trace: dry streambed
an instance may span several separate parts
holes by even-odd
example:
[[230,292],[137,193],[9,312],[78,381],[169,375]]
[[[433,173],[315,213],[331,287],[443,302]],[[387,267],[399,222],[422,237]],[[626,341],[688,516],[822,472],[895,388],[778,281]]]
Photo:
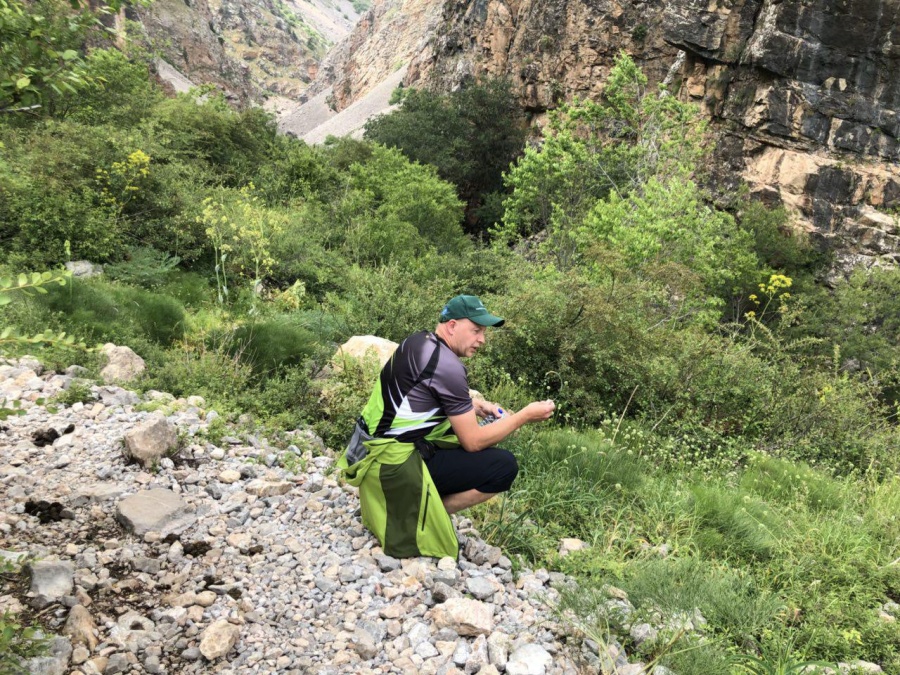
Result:
[[[312,433],[297,430],[281,448],[250,432],[209,442],[205,435],[215,415],[198,396],[179,400],[160,392],[136,393],[114,386],[92,386],[92,400],[68,406],[52,403],[52,397],[76,381],[77,367],[64,374],[44,372],[35,360],[0,363],[0,399],[20,401],[25,414],[0,421],[0,548],[4,557],[25,565],[26,576],[10,577],[0,589],[0,608],[42,623],[54,637],[50,654],[28,664],[32,673],[378,673],[597,673],[597,645],[577,639],[559,625],[550,609],[565,578],[542,570],[513,573],[511,561],[476,536],[465,519],[458,522],[464,544],[459,562],[424,558],[399,560],[386,556],[360,522],[356,489],[340,484],[332,470],[333,456]],[[614,650],[603,659],[618,659],[618,672],[641,672]]]

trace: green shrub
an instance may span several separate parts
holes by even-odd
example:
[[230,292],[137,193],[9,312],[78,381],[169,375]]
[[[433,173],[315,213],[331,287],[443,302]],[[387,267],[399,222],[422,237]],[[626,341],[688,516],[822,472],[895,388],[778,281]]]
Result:
[[111,279],[138,286],[148,289],[153,289],[162,286],[181,260],[177,257],[173,257],[165,253],[149,247],[128,247],[127,259],[118,263],[107,265],[104,270],[105,275]]
[[91,390],[91,384],[76,380],[70,384],[70,386],[55,396],[55,400],[60,403],[66,405],[72,405],[76,403],[87,403],[94,400],[94,396]]
[[339,451],[344,449],[352,433],[355,422],[369,398],[381,367],[380,363],[373,356],[363,359],[345,358],[338,367],[319,381],[316,387],[318,394],[318,417],[313,422],[313,428],[329,448]]
[[765,499],[776,500],[784,504],[802,505],[813,510],[837,510],[845,501],[840,484],[834,479],[823,473],[814,471],[804,463],[796,463],[756,454],[752,459],[750,465],[741,478],[741,488],[756,493]]
[[158,344],[167,345],[182,338],[184,334],[185,315],[183,306],[174,298],[123,285],[114,285],[101,281],[74,281],[62,289],[55,289],[34,300],[63,319],[76,333],[93,342],[104,342],[109,341],[134,346],[135,341],[149,340]]
[[765,559],[770,558],[778,548],[782,531],[779,517],[769,505],[747,494],[723,487],[696,485],[691,489],[695,514],[702,528],[697,535],[698,542],[704,552],[713,555],[730,553],[752,559],[756,558]]
[[58,114],[89,124],[106,124],[133,125],[146,117],[154,105],[163,98],[162,92],[151,80],[147,60],[134,55],[130,57],[118,49],[95,49],[88,53],[84,65],[85,81],[78,89],[78,95],[66,98],[59,106]]
[[154,359],[141,384],[146,389],[155,389],[171,393],[178,398],[196,395],[203,396],[209,405],[223,413],[243,411],[245,399],[252,390],[254,380],[251,368],[223,350],[209,349],[204,346],[187,346],[182,349],[168,350]]
[[271,375],[281,369],[295,367],[304,362],[315,350],[314,338],[310,332],[294,322],[281,318],[267,321],[258,321],[242,325],[235,329],[226,343],[230,354],[250,366],[256,375]]

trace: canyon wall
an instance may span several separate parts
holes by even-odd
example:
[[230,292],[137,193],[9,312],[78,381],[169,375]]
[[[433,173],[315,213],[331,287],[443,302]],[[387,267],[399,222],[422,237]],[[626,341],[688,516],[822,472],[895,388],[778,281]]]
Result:
[[[335,106],[340,110],[372,86],[378,74],[409,58],[405,84],[448,91],[484,74],[509,77],[517,87],[524,107],[540,122],[545,112],[560,101],[580,97],[598,98],[616,55],[624,50],[640,64],[652,82],[666,82],[679,97],[696,103],[713,123],[720,190],[731,191],[744,180],[754,195],[772,205],[786,205],[797,226],[807,229],[822,247],[835,250],[842,266],[900,262],[900,166],[900,0],[666,0],[662,2],[613,0],[447,0],[428,8],[419,0],[389,0],[376,6],[334,53],[319,86],[335,84]],[[379,13],[406,17],[402,31],[375,16]]]

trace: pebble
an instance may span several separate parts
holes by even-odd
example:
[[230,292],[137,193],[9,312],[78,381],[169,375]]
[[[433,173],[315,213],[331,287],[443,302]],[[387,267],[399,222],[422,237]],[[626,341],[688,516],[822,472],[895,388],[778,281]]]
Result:
[[[205,429],[218,415],[201,412],[206,404],[200,397],[178,400],[162,392],[148,392],[143,400],[164,402],[166,419],[188,443],[149,470],[128,462],[122,450],[124,436],[152,416],[139,408],[140,395],[122,388],[93,387],[97,402],[47,408],[23,397],[24,415],[8,417],[0,431],[0,515],[0,549],[62,563],[55,585],[42,592],[46,602],[63,604],[45,616],[59,634],[76,604],[84,623],[83,638],[69,648],[61,672],[102,673],[317,673],[321,675],[462,672],[521,672],[522,646],[533,645],[547,675],[574,674],[580,654],[556,637],[565,634],[547,603],[549,573],[522,571],[527,583],[515,587],[509,558],[477,538],[468,520],[455,517],[465,545],[461,560],[399,559],[386,555],[360,522],[358,492],[339,483],[325,445],[307,429],[296,432],[292,449],[302,460],[291,473],[264,458],[281,453],[262,433],[230,432],[219,447],[205,440]],[[18,377],[43,397],[54,391],[53,373],[0,362],[0,397],[21,388]],[[129,530],[115,518],[135,527],[121,510],[139,497],[177,510],[178,519]],[[74,517],[45,524],[24,513],[23,503],[28,500],[58,501]],[[64,449],[36,447],[30,441],[36,429],[76,427]]]

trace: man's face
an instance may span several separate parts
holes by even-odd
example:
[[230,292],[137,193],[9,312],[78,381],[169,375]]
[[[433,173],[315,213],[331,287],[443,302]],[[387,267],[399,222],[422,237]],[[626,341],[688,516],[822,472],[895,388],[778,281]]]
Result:
[[453,328],[453,342],[451,346],[455,354],[460,357],[470,357],[479,349],[484,345],[486,328],[475,323],[468,319],[455,320],[455,325]]

